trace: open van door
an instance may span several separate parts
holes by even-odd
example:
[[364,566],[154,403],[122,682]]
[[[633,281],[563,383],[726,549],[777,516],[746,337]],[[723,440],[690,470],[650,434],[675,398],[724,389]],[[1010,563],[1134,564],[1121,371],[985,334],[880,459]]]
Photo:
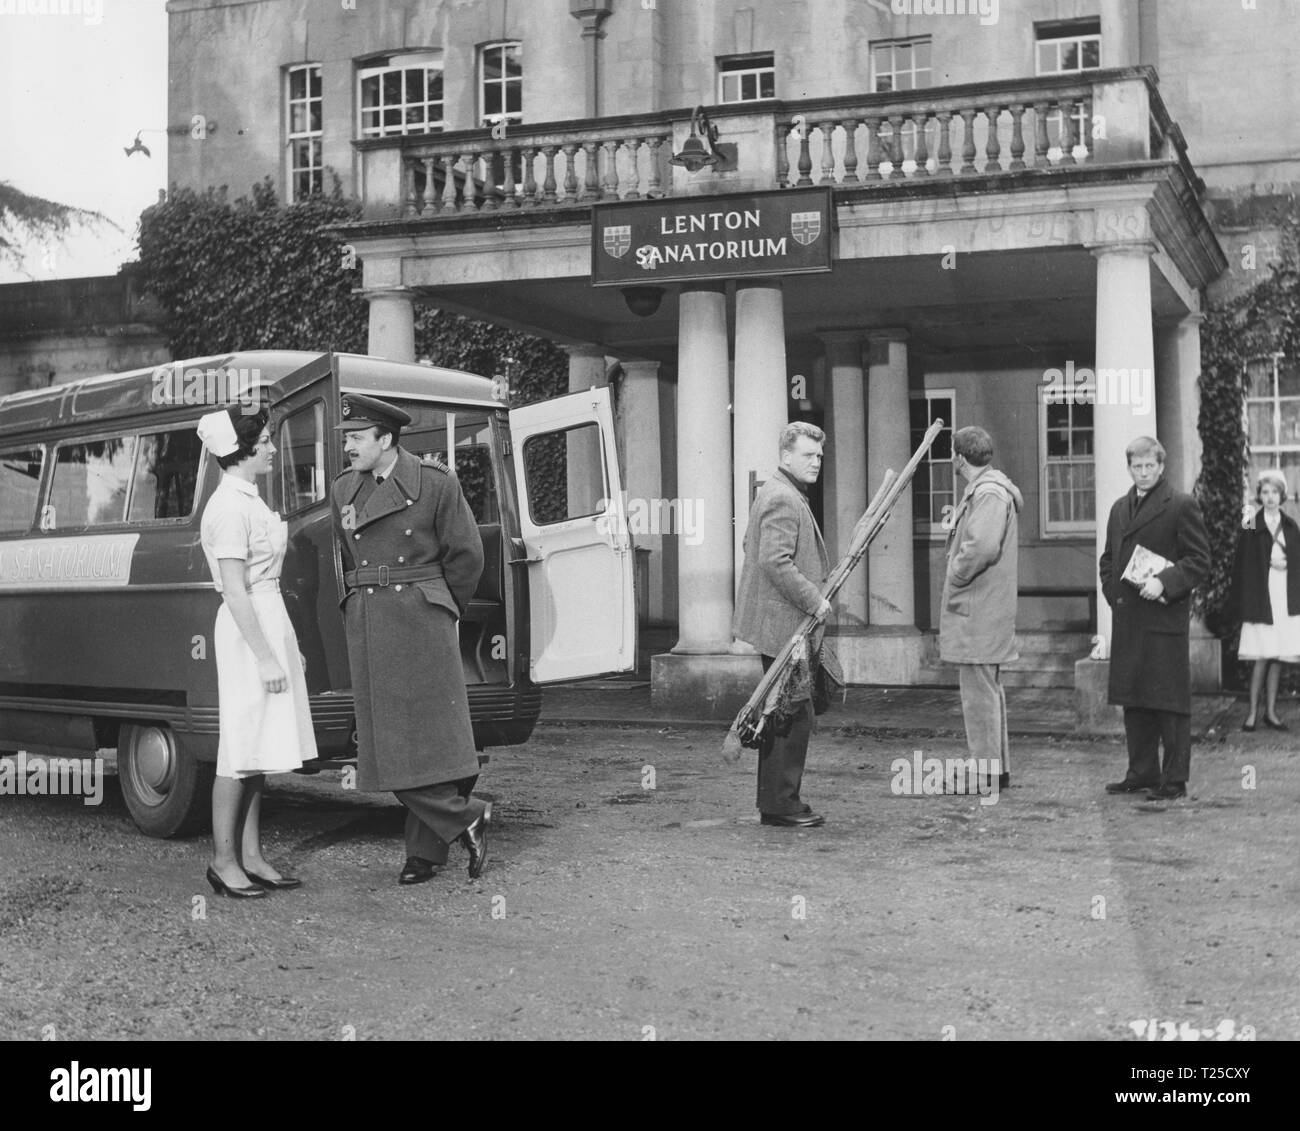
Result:
[[517,409],[509,412],[520,507],[521,534],[526,548],[530,606],[530,678],[538,684],[633,670],[636,660],[636,609],[633,590],[634,552],[627,524],[616,452],[609,389],[596,388]]

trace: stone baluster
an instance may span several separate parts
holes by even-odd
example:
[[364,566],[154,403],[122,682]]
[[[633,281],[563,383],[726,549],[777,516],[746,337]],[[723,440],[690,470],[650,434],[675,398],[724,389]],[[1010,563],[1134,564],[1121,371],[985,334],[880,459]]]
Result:
[[916,167],[914,175],[922,177],[929,176],[928,162],[929,158],[927,134],[928,123],[930,116],[928,111],[922,110],[912,115],[912,119],[916,132],[916,140],[914,158]]
[[507,210],[516,209],[520,206],[516,194],[516,184],[514,172],[514,166],[518,150],[512,147],[503,150],[504,160],[504,173],[503,188],[504,198],[500,207]]
[[1087,97],[1082,102],[1085,114],[1084,119],[1085,127],[1083,133],[1083,141],[1086,151],[1085,161],[1091,162],[1093,155],[1093,105],[1091,97]]
[[543,145],[542,149],[545,171],[541,204],[553,204],[557,202],[557,185],[554,166],[557,147],[553,145]]
[[440,206],[435,187],[435,178],[434,173],[436,162],[436,158],[430,156],[422,159],[425,178],[422,207],[421,212],[430,213],[438,211]]
[[1026,106],[1021,103],[1014,103],[1009,106],[1009,111],[1012,117],[1012,136],[1010,146],[1011,158],[1010,171],[1020,171],[1026,167],[1023,158],[1025,147],[1022,129],[1022,120]]
[[879,165],[881,161],[879,131],[882,119],[874,115],[867,115],[864,120],[867,129],[868,145],[866,160],[867,170],[864,180],[869,181],[876,181],[881,179]]
[[535,165],[536,149],[532,146],[527,146],[522,149],[523,157],[523,204],[525,208],[535,207],[537,203],[536,195],[537,187],[535,176]]
[[988,125],[988,132],[985,149],[986,161],[984,172],[989,173],[1001,171],[1000,157],[1001,147],[998,132],[1001,106],[995,104],[985,108],[985,113]]
[[661,136],[646,139],[648,147],[649,170],[646,197],[650,199],[658,199],[665,195],[662,188],[660,150],[666,138]]
[[630,189],[624,198],[628,200],[641,200],[640,186],[639,148],[643,140],[636,137],[629,137],[622,142],[629,149],[630,165]]
[[1062,150],[1061,165],[1077,165],[1073,150],[1078,142],[1078,123],[1075,117],[1075,99],[1067,98],[1061,103],[1062,125],[1062,137],[1061,146]]
[[456,197],[455,158],[453,154],[447,153],[442,156],[442,161],[444,176],[444,184],[442,194],[442,210],[449,211],[455,211],[457,207]]
[[936,118],[938,122],[938,148],[936,156],[936,176],[952,176],[951,160],[950,133],[951,111],[941,110],[936,113]]
[[576,201],[578,194],[578,182],[576,168],[576,153],[579,147],[577,142],[568,142],[561,147],[565,157],[564,199],[567,204]]
[[796,183],[799,187],[813,185],[810,175],[812,164],[810,150],[809,129],[805,122],[800,128],[800,144],[798,162],[799,177]]
[[966,108],[958,111],[963,123],[962,164],[959,171],[961,175],[971,174],[976,172],[974,161],[976,150],[973,125],[976,112],[975,108]]
[[1048,135],[1048,121],[1050,104],[1046,101],[1039,101],[1034,104],[1035,132],[1035,143],[1034,168],[1041,168],[1050,164],[1047,154],[1050,147]]
[[792,126],[790,122],[778,122],[776,128],[775,146],[776,150],[776,183],[778,188],[784,188],[789,187],[789,166],[787,145]]
[[603,186],[603,199],[610,200],[619,198],[620,179],[618,174],[617,161],[619,142],[615,140],[608,140],[602,143],[606,153],[606,165]]
[[475,167],[476,155],[471,152],[460,154],[459,161],[464,170],[462,201],[460,210],[464,212],[473,212],[477,210],[477,188],[475,176]]
[[905,173],[903,169],[904,158],[903,127],[906,115],[902,114],[894,114],[889,116],[889,122],[891,130],[889,159],[893,167],[890,174],[889,180],[896,180],[905,178]]
[[476,163],[478,158],[482,158],[484,173],[481,200],[482,211],[493,211],[498,210],[499,206],[495,181],[496,162],[502,151],[493,147],[476,156]]
[[600,193],[598,158],[599,148],[597,142],[593,141],[583,142],[582,147],[585,154],[585,172],[583,189],[578,201],[584,202],[600,199]]
[[856,151],[855,136],[858,123],[855,118],[844,119],[840,124],[845,134],[845,146],[843,159],[844,173],[841,183],[846,184],[859,183],[859,178],[857,173],[858,159]]
[[403,215],[412,215],[419,212],[419,199],[416,188],[416,169],[414,160],[403,160],[401,167],[401,207]]
[[821,166],[822,174],[817,184],[824,185],[835,185],[835,161],[833,149],[833,133],[836,123],[829,121],[817,124],[823,138],[821,160]]

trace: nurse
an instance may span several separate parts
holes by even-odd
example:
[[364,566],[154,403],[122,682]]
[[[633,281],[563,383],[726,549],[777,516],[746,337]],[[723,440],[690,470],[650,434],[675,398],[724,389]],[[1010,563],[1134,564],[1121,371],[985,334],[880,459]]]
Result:
[[301,880],[280,874],[263,856],[260,839],[260,804],[266,774],[290,772],[317,756],[306,685],[296,637],[279,590],[279,577],[287,545],[287,525],[259,498],[255,478],[270,471],[275,450],[265,409],[253,414],[234,407],[205,415],[199,422],[198,435],[225,473],[203,512],[200,538],[216,590],[223,598],[214,627],[214,647],[218,678],[220,737],[212,803],[214,854],[206,876],[215,893],[238,898],[264,897],[269,890],[299,887]]

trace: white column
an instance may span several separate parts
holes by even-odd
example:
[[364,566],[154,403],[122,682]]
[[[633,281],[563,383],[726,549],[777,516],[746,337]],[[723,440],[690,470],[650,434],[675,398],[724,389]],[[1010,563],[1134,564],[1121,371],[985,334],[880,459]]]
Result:
[[[856,331],[827,332],[819,335],[825,346],[831,409],[828,421],[828,457],[824,462],[829,488],[833,483],[833,491],[826,499],[826,511],[833,513],[836,542],[828,545],[832,560],[837,560],[847,552],[853,529],[865,510],[868,501],[867,478],[866,397],[860,333]],[[869,621],[867,568],[864,563],[850,574],[838,596],[836,623],[840,629],[865,626]]]
[[[1122,395],[1126,382],[1106,378],[1104,371],[1126,370],[1129,376],[1154,372],[1154,348],[1151,309],[1150,259],[1154,247],[1146,242],[1094,246],[1091,250],[1097,259],[1096,340],[1097,403],[1094,407],[1096,550],[1098,560],[1105,547],[1107,520],[1113,503],[1133,485],[1127,471],[1126,446],[1138,436],[1159,437],[1156,408],[1140,413],[1140,397]],[[1109,642],[1111,634],[1111,613],[1098,585],[1098,632]],[[1154,390],[1148,385],[1143,396],[1154,403]]]
[[679,639],[672,652],[697,654],[728,653],[732,641],[731,624],[734,606],[731,476],[731,422],[729,410],[726,296],[721,284],[685,285],[680,295],[677,410],[678,495],[695,500],[700,523],[697,545],[679,539]]
[[[629,509],[644,503],[642,514],[651,518],[658,516],[659,522],[644,523],[631,513],[634,546],[649,551],[648,572],[647,616],[651,624],[665,621],[663,541],[665,533],[693,538],[694,513],[684,514],[680,508],[669,510],[663,498],[660,414],[659,361],[622,361],[624,379],[621,391],[622,415],[626,428],[625,488],[629,496]],[[673,527],[668,524],[668,514],[673,515]]]
[[[576,429],[568,434],[566,448],[568,514],[575,515],[594,513],[603,493],[600,488],[599,475],[593,470],[600,467],[600,454],[595,429]],[[604,386],[606,382],[605,356],[602,348],[586,343],[560,346],[569,356],[569,393],[584,392],[595,386]]]
[[[911,456],[907,332],[895,329],[869,332],[869,372],[867,388],[867,497],[876,492],[887,468],[900,473]],[[910,484],[899,496],[889,520],[870,548],[868,581],[870,597],[869,620],[873,626],[915,626],[915,586],[913,560],[912,492]]]
[[1102,68],[1130,67],[1140,63],[1140,29],[1138,5],[1130,0],[1099,0],[1099,11],[1101,31]]
[[414,292],[404,286],[363,291],[369,303],[368,342],[367,348],[369,355],[393,361],[415,362],[414,323]]
[[780,281],[739,282],[736,290],[735,373],[733,400],[733,452],[732,469],[735,582],[738,586],[743,559],[743,545],[751,502],[751,482],[763,482],[772,475],[779,462],[779,434],[789,420],[783,293]]
[[1167,474],[1176,489],[1190,493],[1201,469],[1201,443],[1198,430],[1199,396],[1198,380],[1201,370],[1200,327],[1205,317],[1198,312],[1189,314],[1176,323],[1158,328],[1155,342],[1156,381],[1155,400],[1162,426],[1160,440],[1167,452]]

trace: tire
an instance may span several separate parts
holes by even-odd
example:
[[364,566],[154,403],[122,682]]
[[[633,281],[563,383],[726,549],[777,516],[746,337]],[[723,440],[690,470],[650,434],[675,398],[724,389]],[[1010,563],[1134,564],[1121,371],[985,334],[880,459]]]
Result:
[[150,837],[169,838],[197,835],[210,827],[210,803],[215,764],[197,761],[178,744],[170,727],[164,723],[129,723],[121,726],[118,748],[118,775],[123,798],[136,825]]

